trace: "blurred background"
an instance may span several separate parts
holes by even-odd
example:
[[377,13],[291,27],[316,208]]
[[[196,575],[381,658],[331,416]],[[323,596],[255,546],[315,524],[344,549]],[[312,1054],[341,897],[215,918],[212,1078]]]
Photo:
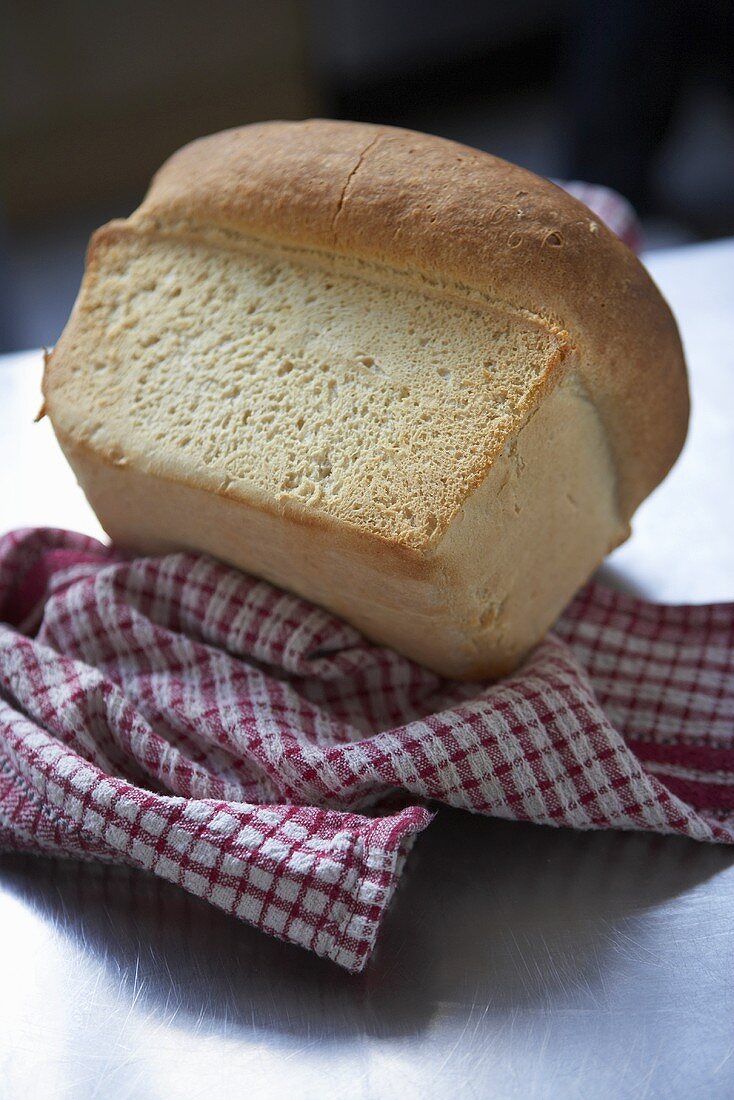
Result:
[[133,210],[157,166],[178,146],[202,134],[255,120],[320,115],[390,123],[430,131],[491,151],[544,175],[607,184],[627,195],[641,214],[648,249],[734,234],[734,3],[730,0],[267,0],[0,0],[0,352],[53,344],[65,322],[80,282],[86,241],[97,224]]

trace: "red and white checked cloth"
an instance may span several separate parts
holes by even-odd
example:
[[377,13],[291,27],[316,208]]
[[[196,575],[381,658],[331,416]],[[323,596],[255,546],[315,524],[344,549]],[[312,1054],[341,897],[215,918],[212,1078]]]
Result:
[[312,949],[354,972],[365,966],[411,841],[431,821],[426,799],[501,817],[574,827],[654,830],[710,841],[734,842],[734,605],[662,608],[590,583],[519,672],[494,686],[448,682],[387,649],[368,644],[351,627],[316,607],[207,558],[186,554],[131,561],[86,536],[42,529],[9,534],[0,540],[0,624],[0,848],[125,862],[151,871],[270,933]]
[[[494,686],[450,683],[386,649],[367,644],[351,627],[303,601],[207,559],[185,554],[131,561],[89,538],[61,531],[35,530],[0,537],[0,848],[124,862],[153,872],[276,936],[303,945],[353,971],[364,968],[414,835],[430,823],[429,798],[484,814],[578,828],[646,829],[734,843],[734,605],[662,608],[589,584],[519,673]],[[605,189],[573,182],[565,185],[633,248],[639,243],[639,226],[626,200]]]

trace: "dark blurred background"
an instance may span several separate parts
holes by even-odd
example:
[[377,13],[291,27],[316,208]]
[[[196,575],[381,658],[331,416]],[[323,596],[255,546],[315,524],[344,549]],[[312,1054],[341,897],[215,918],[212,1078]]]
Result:
[[641,213],[648,248],[725,236],[734,232],[734,2],[728,0],[271,0],[0,0],[1,161],[0,208],[0,351],[54,343],[66,319],[81,277],[85,244],[92,229],[110,217],[125,215],[137,204],[153,171],[178,145],[207,132],[260,119],[306,117],[316,114],[397,124],[441,134],[490,151],[545,175],[609,184],[626,194]]

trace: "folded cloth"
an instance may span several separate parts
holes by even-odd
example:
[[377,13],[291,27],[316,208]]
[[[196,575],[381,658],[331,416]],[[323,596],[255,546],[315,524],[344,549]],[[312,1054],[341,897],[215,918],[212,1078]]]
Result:
[[117,861],[151,871],[276,936],[312,949],[354,972],[364,968],[412,840],[430,821],[428,799],[499,817],[574,827],[648,830],[728,843],[734,842],[734,606],[659,607],[592,583],[571,604],[556,627],[516,674],[494,685],[449,682],[391,651],[366,642],[354,629],[321,609],[208,558],[184,553],[134,561],[86,536],[42,528],[0,538],[0,661],[0,848]]
[[[734,606],[660,607],[589,584],[518,673],[495,686],[447,682],[391,651],[369,644],[347,625],[305,602],[203,557],[184,554],[135,561],[89,538],[61,531],[36,529],[0,537],[0,849],[122,862],[151,871],[270,933],[313,950],[354,972],[364,968],[412,841],[431,821],[427,799],[482,813],[574,828],[645,829],[728,843],[734,842]],[[629,203],[606,188],[568,182],[564,186],[633,248],[639,244],[639,227]]]

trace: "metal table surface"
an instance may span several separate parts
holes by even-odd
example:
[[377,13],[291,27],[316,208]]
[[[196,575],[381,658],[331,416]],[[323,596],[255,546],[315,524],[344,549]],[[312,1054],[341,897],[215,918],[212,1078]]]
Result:
[[[356,978],[294,947],[274,941],[169,885],[133,871],[14,856],[0,857],[0,1097],[196,1098],[213,1095],[258,1097],[503,1097],[516,1098],[731,1097],[734,1088],[734,852],[681,839],[607,833],[587,834],[479,818],[446,809],[414,848],[372,963]],[[656,253],[648,264],[679,317],[691,368],[694,419],[684,457],[664,485],[639,511],[633,537],[603,567],[606,580],[667,602],[734,598],[734,430],[734,241]],[[38,405],[39,352],[0,360],[0,527],[51,523],[98,533],[98,528],[58,453],[47,423],[31,424]]]

